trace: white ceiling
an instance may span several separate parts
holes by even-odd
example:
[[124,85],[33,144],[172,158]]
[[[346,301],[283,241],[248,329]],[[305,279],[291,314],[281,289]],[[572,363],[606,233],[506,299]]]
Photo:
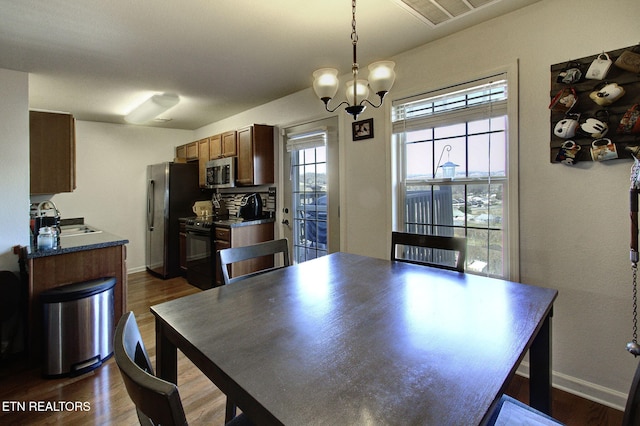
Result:
[[[164,115],[172,121],[148,125],[184,129],[194,129],[311,86],[313,70],[323,67],[336,67],[343,75],[351,71],[351,2],[346,0],[59,0],[0,0],[0,68],[29,72],[30,108],[71,112],[79,120],[124,123],[123,117],[134,106],[153,94],[165,92],[178,94],[182,101]],[[432,25],[400,0],[365,0],[357,4],[358,60],[362,68],[376,60],[384,59],[486,20],[534,3],[539,0],[496,0],[471,12],[456,16],[439,25]],[[469,6],[477,0],[461,0]]]

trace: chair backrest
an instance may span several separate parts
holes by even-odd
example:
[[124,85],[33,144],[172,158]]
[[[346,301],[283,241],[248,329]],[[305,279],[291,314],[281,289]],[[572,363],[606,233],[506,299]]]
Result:
[[116,328],[114,340],[114,358],[119,368],[128,393],[136,407],[139,420],[141,425],[186,425],[187,421],[179,394],[175,384],[165,381],[153,375],[153,369],[140,334],[133,312],[128,312],[123,315]]
[[[415,234],[400,232],[392,232],[391,257],[391,261],[400,261],[425,265],[461,272],[464,272],[464,268],[466,256],[466,238]],[[432,253],[425,255],[424,250],[418,251],[412,255],[407,256],[407,246],[441,250],[448,250],[453,252],[457,252],[457,259],[454,266],[452,265],[440,263]],[[397,246],[405,246],[405,257],[397,257]]]
[[288,243],[286,239],[279,239],[255,244],[247,246],[229,248],[218,251],[218,262],[220,266],[223,279],[225,284],[229,284],[261,273],[267,272],[273,269],[278,269],[278,267],[270,268],[244,275],[230,278],[228,265],[242,261],[280,253],[283,255],[283,267],[290,266]]
[[639,363],[634,375],[628,396],[624,413],[622,425],[625,426],[634,426],[640,424],[640,363]]

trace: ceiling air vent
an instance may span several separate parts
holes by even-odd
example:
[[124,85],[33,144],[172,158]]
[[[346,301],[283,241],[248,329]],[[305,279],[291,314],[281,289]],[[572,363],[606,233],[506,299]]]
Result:
[[492,3],[496,3],[501,0],[398,0],[420,18],[424,20],[431,25],[436,26],[460,17],[474,11],[474,10]]

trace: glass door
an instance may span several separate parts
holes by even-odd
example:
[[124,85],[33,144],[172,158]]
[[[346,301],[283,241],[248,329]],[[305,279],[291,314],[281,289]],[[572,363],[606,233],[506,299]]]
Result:
[[337,152],[337,117],[316,122],[296,126],[286,129],[284,161],[285,171],[290,176],[285,176],[284,201],[285,209],[285,236],[290,242],[294,264],[326,255],[330,252],[339,250],[339,215],[338,202],[339,198]]

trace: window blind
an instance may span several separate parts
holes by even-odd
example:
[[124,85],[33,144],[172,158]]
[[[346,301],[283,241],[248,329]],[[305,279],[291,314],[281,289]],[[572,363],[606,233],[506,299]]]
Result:
[[507,87],[506,74],[500,74],[487,78],[448,88],[394,101],[392,111],[393,132],[398,133],[432,127],[443,126],[481,117],[487,117],[507,114]]
[[286,150],[289,152],[300,150],[316,148],[326,146],[327,142],[327,128],[321,128],[310,131],[299,133],[287,134]]

